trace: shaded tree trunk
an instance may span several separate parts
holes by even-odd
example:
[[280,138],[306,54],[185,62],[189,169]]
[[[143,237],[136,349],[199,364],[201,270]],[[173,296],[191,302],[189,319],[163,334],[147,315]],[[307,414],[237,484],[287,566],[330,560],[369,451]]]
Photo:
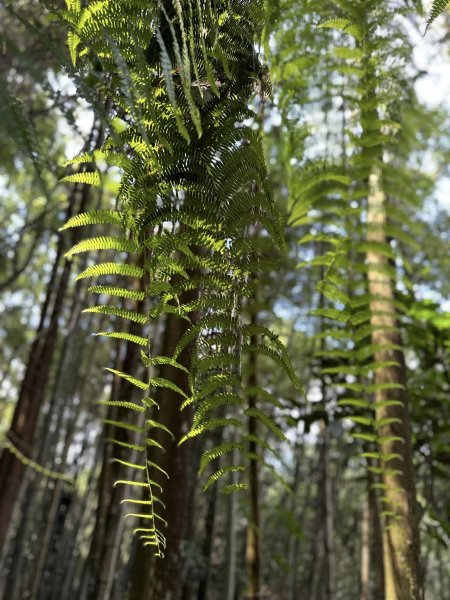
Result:
[[369,475],[367,496],[363,506],[361,525],[361,589],[360,600],[383,600],[384,596],[384,577],[383,558],[382,533],[379,515],[377,494],[373,486],[373,477]]
[[[105,441],[103,449],[102,466],[99,483],[99,496],[96,515],[96,522],[90,549],[88,595],[89,600],[109,600],[121,537],[123,522],[122,506],[121,501],[125,498],[126,488],[122,485],[114,487],[115,481],[122,479],[128,480],[133,477],[128,473],[124,473],[124,467],[111,459],[115,457],[124,461],[130,461],[130,450],[108,441],[114,439],[126,444],[136,443],[134,432],[108,423],[104,426],[103,437]],[[136,377],[139,366],[143,367],[140,357],[140,346],[128,341],[125,345],[125,353],[122,359],[120,344],[117,352],[115,369]],[[138,391],[134,385],[122,378],[115,376],[111,392],[111,400],[132,402]],[[109,405],[106,418],[111,421],[130,421],[130,409]],[[131,321],[128,328],[128,333],[136,335],[140,333],[140,325]],[[142,312],[142,303],[138,303],[137,311]],[[141,282],[137,280],[138,290],[141,286]]]
[[[41,313],[40,320],[30,352],[11,425],[7,435],[11,442],[26,456],[32,455],[32,445],[40,410],[44,401],[57,342],[61,316],[68,289],[72,262],[64,259],[62,270],[58,281],[58,275],[65,247],[65,236],[59,235],[56,254]],[[24,477],[25,465],[5,447],[0,458],[0,554],[3,549],[19,491]],[[66,220],[71,217],[75,210],[79,212],[86,210],[91,193],[90,186],[76,184],[72,189],[69,199],[66,215]],[[95,147],[99,147],[103,139],[103,130],[99,129]],[[73,244],[78,239],[79,233],[75,231],[72,235]],[[96,128],[94,124],[88,143],[90,145]]]
[[[258,598],[261,590],[261,548],[260,525],[259,486],[259,466],[257,458],[258,452],[257,444],[251,439],[249,443],[249,453],[250,457],[249,470],[249,489],[250,511],[247,529],[246,554],[246,559],[248,575],[247,598],[253,600]],[[257,365],[257,360],[256,353],[252,352],[249,359],[249,370],[248,385],[250,389],[258,385]],[[254,417],[249,417],[248,422],[248,433],[252,438],[258,437],[257,419]],[[257,397],[255,391],[249,395],[248,402],[249,409],[253,409],[257,407]],[[259,342],[256,335],[251,337],[250,344],[255,345]],[[256,315],[252,315],[251,323],[256,326],[257,320]]]
[[[208,600],[208,590],[211,566],[211,555],[214,538],[215,522],[217,502],[218,492],[218,486],[213,486],[210,492],[207,511],[205,519],[205,535],[202,548],[202,552],[205,563],[205,567],[200,580],[198,589],[197,600]],[[220,463],[217,467],[220,468]]]
[[[419,537],[411,437],[411,429],[406,388],[406,371],[394,300],[394,285],[388,271],[389,261],[385,254],[372,249],[367,252],[369,291],[372,298],[370,303],[372,332],[372,343],[375,347],[374,359],[379,365],[375,370],[375,382],[378,386],[375,395],[380,451],[385,458],[382,479],[385,486],[383,493],[386,499],[384,538],[385,596],[391,600],[419,600],[423,599],[421,570],[419,556]],[[368,204],[368,241],[380,245],[380,250],[387,242],[385,231],[386,219],[386,199],[381,187],[380,173],[375,172],[370,176]]]
[[[192,408],[189,406],[180,412],[180,395],[171,389],[163,388],[156,388],[155,399],[160,408],[155,418],[173,433],[175,439],[170,439],[165,431],[152,430],[152,437],[166,448],[164,454],[155,449],[156,456],[150,458],[169,474],[169,480],[157,470],[153,470],[152,479],[163,487],[163,492],[159,494],[166,508],[163,516],[169,524],[164,532],[167,543],[163,559],[153,559],[151,551],[137,542],[136,555],[130,600],[180,600],[183,584],[182,576],[184,564],[183,548],[187,521],[186,506],[191,449],[192,445],[188,442],[178,447],[178,442],[190,429],[192,421]],[[173,314],[168,314],[163,335],[161,355],[171,357],[179,341],[190,325],[187,321]],[[168,365],[161,365],[158,371],[158,376],[169,380],[189,395],[188,375],[181,370]],[[190,367],[191,348],[187,347],[178,358],[178,362],[186,368]],[[197,296],[197,291],[190,291],[183,295],[182,302],[193,301]]]
[[[227,528],[226,553],[224,575],[224,596],[225,600],[235,600],[236,588],[236,571],[237,549],[237,515],[238,505],[236,493],[231,493],[227,500]],[[230,483],[237,483],[237,473],[233,471],[230,478]],[[235,449],[232,454],[232,464],[236,464],[237,460],[237,454]]]
[[326,584],[326,594],[325,596],[327,600],[334,600],[336,592],[335,556],[335,552],[334,535],[335,537],[334,524],[335,520],[334,515],[333,486],[331,470],[330,451],[330,435],[328,423],[323,423],[323,464],[324,500],[325,532],[324,538],[325,548]]

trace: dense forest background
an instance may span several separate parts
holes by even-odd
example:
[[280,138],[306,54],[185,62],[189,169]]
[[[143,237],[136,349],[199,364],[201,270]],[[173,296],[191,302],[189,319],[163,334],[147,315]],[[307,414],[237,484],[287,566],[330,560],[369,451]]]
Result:
[[450,600],[450,346],[449,163],[450,19],[446,2],[359,0],[208,1],[204,0],[54,2],[0,1],[0,189],[2,200],[0,248],[0,553],[0,597],[4,600],[230,600],[268,598],[276,600]]

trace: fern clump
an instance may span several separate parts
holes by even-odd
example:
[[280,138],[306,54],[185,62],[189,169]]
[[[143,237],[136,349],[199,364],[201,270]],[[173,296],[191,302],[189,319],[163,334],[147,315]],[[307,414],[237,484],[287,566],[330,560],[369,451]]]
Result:
[[[96,279],[90,289],[103,302],[86,310],[142,324],[142,335],[108,331],[97,334],[139,344],[148,379],[142,380],[112,368],[108,370],[143,391],[142,406],[122,401],[120,407],[146,413],[143,428],[121,421],[113,425],[133,430],[143,441],[128,445],[142,460],[127,462],[127,467],[136,470],[135,481],[121,480],[116,483],[148,489],[147,512],[128,514],[145,520],[147,526],[135,528],[146,545],[154,546],[156,555],[163,556],[165,546],[163,506],[157,453],[164,451],[164,435],[171,439],[170,425],[158,421],[160,390],[169,390],[178,396],[181,410],[194,409],[190,430],[177,442],[181,444],[205,432],[226,427],[233,442],[225,442],[207,450],[201,460],[201,472],[213,469],[212,463],[232,451],[241,450],[239,463],[215,468],[206,481],[205,489],[230,473],[245,473],[247,444],[241,427],[247,418],[256,418],[270,431],[284,440],[282,432],[261,408],[246,410],[241,379],[241,357],[250,351],[266,356],[284,370],[297,389],[301,388],[282,343],[266,328],[258,328],[259,344],[253,344],[255,331],[241,319],[243,306],[252,293],[251,276],[264,268],[264,258],[253,244],[250,232],[258,226],[279,247],[282,243],[282,220],[272,197],[260,137],[249,124],[256,118],[248,104],[254,93],[268,94],[267,77],[254,48],[264,25],[264,3],[232,1],[227,3],[169,0],[152,3],[135,1],[92,1],[82,8],[80,2],[68,1],[64,17],[69,30],[69,47],[73,65],[88,78],[95,72],[98,91],[111,102],[109,133],[100,152],[104,162],[121,167],[122,175],[115,210],[97,210],[73,217],[64,228],[100,226],[118,231],[113,235],[106,234],[82,240],[67,253],[69,257],[86,252],[108,253],[107,261],[90,265],[77,277]],[[174,318],[184,325],[173,354],[155,353],[152,336],[161,323],[167,323]],[[65,180],[99,186],[102,177],[96,170],[68,175]],[[225,486],[224,492],[246,488],[244,479]],[[122,285],[111,284],[108,276],[124,277]],[[128,306],[118,306],[106,298],[121,298]],[[183,378],[164,376],[169,369]],[[77,161],[84,163],[90,158],[83,154]]]

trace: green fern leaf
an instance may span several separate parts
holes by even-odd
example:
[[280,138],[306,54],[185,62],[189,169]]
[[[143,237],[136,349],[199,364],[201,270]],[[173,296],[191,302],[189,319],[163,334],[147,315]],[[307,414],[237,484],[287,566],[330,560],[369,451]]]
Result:
[[245,491],[248,489],[248,485],[245,483],[233,483],[225,486],[221,489],[221,493],[227,495],[239,491]]
[[121,238],[102,236],[101,237],[91,238],[80,242],[71,248],[65,255],[68,259],[69,258],[78,253],[94,251],[95,250],[116,250],[129,253],[135,253],[139,251],[139,249],[133,241],[125,238]]
[[199,471],[201,475],[202,474],[207,465],[212,461],[217,459],[227,453],[234,452],[232,451],[237,450],[244,451],[244,445],[240,443],[236,442],[225,442],[203,453],[201,460]]
[[122,307],[100,306],[95,306],[83,310],[83,313],[93,313],[100,314],[111,315],[130,320],[130,321],[142,324],[146,324],[148,320],[147,316],[128,309],[120,308]]
[[176,439],[175,438],[173,434],[165,425],[151,419],[147,419],[145,422],[148,427],[153,428],[161,429],[162,430],[169,434],[172,438],[172,439]]
[[120,287],[99,285],[97,285],[88,287],[89,292],[100,294],[125,298],[133,299],[137,301],[143,301],[146,293],[130,289]]
[[94,335],[98,336],[109,337],[109,338],[120,339],[137,344],[141,346],[148,346],[148,339],[137,335],[131,334],[124,332],[99,332]]
[[147,390],[149,388],[149,384],[138,379],[128,374],[118,370],[110,368],[104,368],[109,372],[110,372],[124,380],[139,388],[143,390]]
[[200,425],[192,429],[182,438],[178,444],[180,445],[189,439],[197,436],[206,431],[219,427],[234,427],[239,428],[243,425],[241,421],[235,418],[216,418],[206,421]]
[[112,224],[121,226],[122,222],[121,217],[119,212],[114,210],[99,210],[79,214],[69,219],[65,225],[59,229],[61,231],[75,227],[85,226],[94,224]]
[[275,435],[282,441],[288,441],[285,435],[282,431],[274,422],[274,421],[261,411],[255,408],[249,408],[244,410],[244,414],[249,417],[257,418],[260,421]]
[[74,183],[78,183],[87,184],[96,187],[101,187],[101,182],[100,173],[96,171],[93,172],[89,171],[85,171],[66,176],[61,179],[61,182]]
[[109,401],[99,401],[98,404],[101,405],[108,406],[112,406],[126,408],[139,412],[144,412],[145,408],[142,406],[135,404],[131,402],[121,401],[111,401],[107,400]]
[[212,484],[217,482],[220,478],[227,474],[231,472],[245,472],[245,465],[230,465],[223,467],[210,476],[204,486],[204,491],[206,491]]
[[105,275],[118,275],[138,278],[138,279],[142,278],[144,274],[144,270],[140,267],[134,265],[124,264],[119,264],[110,262],[108,263],[103,263],[90,266],[77,276],[76,280],[80,280],[84,278],[93,277],[99,277]]
[[449,6],[450,2],[447,0],[434,0],[431,9],[430,15],[427,22],[426,31],[430,26],[445,9]]

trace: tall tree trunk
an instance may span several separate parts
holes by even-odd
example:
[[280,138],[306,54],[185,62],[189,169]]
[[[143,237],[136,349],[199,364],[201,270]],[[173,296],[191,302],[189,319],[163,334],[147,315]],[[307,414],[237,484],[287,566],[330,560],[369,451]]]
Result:
[[[259,597],[261,589],[261,549],[260,526],[259,485],[259,465],[256,459],[258,452],[258,448],[256,442],[250,440],[249,445],[250,464],[249,465],[249,489],[250,511],[247,528],[246,555],[246,559],[248,575],[247,598],[254,600]],[[248,385],[250,389],[258,385],[257,365],[257,360],[256,353],[252,352],[249,359],[249,370]],[[249,417],[248,422],[248,432],[252,439],[258,437],[257,419],[254,417]],[[248,402],[249,409],[254,409],[257,405],[257,397],[255,391],[249,395]],[[252,337],[250,342],[252,346],[259,342],[256,335]],[[253,314],[251,320],[252,325],[257,325],[257,316]]]
[[[65,246],[64,236],[60,235],[58,241],[52,273],[47,287],[46,296],[42,307],[40,320],[31,349],[10,428],[7,435],[10,440],[25,456],[32,455],[32,445],[40,409],[44,401],[57,342],[61,315],[68,288],[72,262],[65,259],[58,283],[56,283]],[[11,521],[15,504],[25,472],[25,465],[5,447],[0,458],[0,553],[5,543],[8,529]],[[75,185],[70,195],[66,218],[70,217],[75,209],[82,213],[86,208],[90,194],[90,187]],[[53,299],[53,304],[49,320],[48,316]],[[78,234],[74,232],[73,239],[77,238]]]
[[363,508],[361,528],[361,589],[360,600],[382,600],[384,597],[384,572],[382,538],[382,533],[379,515],[377,493],[373,486],[373,478],[369,472],[367,496]]
[[[202,548],[202,553],[205,563],[205,567],[200,580],[198,589],[197,600],[208,600],[209,594],[208,590],[211,566],[211,554],[213,545],[214,537],[216,511],[218,494],[218,486],[215,485],[211,490],[209,497],[207,510],[205,518],[205,535]],[[220,464],[219,462],[218,468],[220,468]]]
[[330,438],[329,425],[325,422],[323,425],[323,469],[324,495],[325,531],[324,539],[325,547],[326,579],[326,600],[334,600],[336,592],[335,557],[335,549],[334,538],[335,534],[334,527],[334,513],[333,486],[330,461]]
[[[138,543],[130,600],[180,600],[183,584],[182,574],[184,565],[183,548],[187,520],[186,509],[186,500],[191,452],[191,446],[189,442],[178,447],[178,442],[190,429],[192,421],[192,410],[190,406],[180,412],[180,395],[171,389],[163,388],[156,388],[155,399],[160,408],[156,416],[159,422],[169,428],[175,438],[170,440],[166,432],[159,430],[152,430],[152,437],[166,448],[164,453],[156,450],[152,460],[169,474],[169,480],[157,470],[153,470],[152,479],[164,489],[159,495],[166,508],[163,516],[169,524],[164,532],[167,544],[164,553],[164,558],[152,560],[151,551]],[[189,327],[189,322],[173,314],[168,314],[164,331],[161,355],[171,357],[178,343]],[[188,375],[181,370],[168,365],[161,365],[158,371],[158,376],[169,380],[189,395]],[[189,369],[191,348],[187,347],[178,358],[179,363]],[[182,302],[193,301],[197,296],[197,291],[190,291],[183,294]]]
[[[236,590],[236,571],[237,549],[237,512],[238,508],[237,493],[232,493],[227,499],[227,525],[226,548],[226,553],[224,575],[224,596],[225,600],[235,600]],[[237,472],[232,472],[230,478],[232,483],[237,483]],[[232,454],[232,464],[237,464],[237,452],[234,450]]]
[[[124,474],[124,466],[113,460],[113,456],[124,461],[130,461],[130,450],[126,447],[120,448],[111,442],[105,441],[103,449],[102,466],[99,483],[99,495],[95,526],[90,549],[88,596],[89,600],[108,600],[111,594],[112,578],[118,556],[117,551],[120,543],[123,521],[121,501],[125,498],[126,488],[122,485],[114,487],[114,482],[121,479],[132,479],[128,473]],[[125,345],[125,352],[122,359],[120,344],[117,351],[115,369],[127,373],[132,376],[139,377],[137,370],[142,364],[140,357],[140,346],[128,341]],[[111,400],[116,401],[132,401],[138,392],[135,386],[124,379],[115,376],[111,392]],[[136,443],[134,431],[106,423],[102,438],[108,440],[114,439],[127,444]],[[109,406],[107,417],[110,421],[130,421],[130,410],[121,407]],[[130,321],[128,333],[137,335],[140,331],[140,325]],[[139,302],[137,307],[133,307],[138,313],[142,311],[143,303]],[[138,292],[142,283],[137,279]]]
[[[289,536],[288,557],[288,564],[289,568],[287,582],[287,600],[295,600],[296,596],[296,587],[298,568],[298,559],[299,541],[298,534],[295,532]],[[300,472],[301,456],[300,451],[302,442],[298,441],[295,448],[295,465],[290,510],[295,523],[299,518],[297,507],[298,499],[298,490],[300,482]],[[309,495],[311,489],[309,486],[308,495]]]
[[380,437],[380,452],[389,459],[384,465],[382,479],[385,486],[383,493],[386,501],[384,537],[385,597],[391,600],[419,600],[423,598],[421,569],[419,555],[419,538],[410,423],[406,386],[406,371],[394,301],[394,285],[388,272],[389,262],[387,256],[381,251],[376,251],[376,244],[381,248],[388,242],[385,232],[386,220],[386,199],[382,190],[379,172],[372,172],[369,183],[368,210],[368,241],[374,243],[367,253],[369,291],[372,298],[370,302],[372,333],[372,343],[375,347],[374,360],[380,365],[375,371],[375,383],[379,386],[375,392],[376,420],[385,424],[377,430]]

